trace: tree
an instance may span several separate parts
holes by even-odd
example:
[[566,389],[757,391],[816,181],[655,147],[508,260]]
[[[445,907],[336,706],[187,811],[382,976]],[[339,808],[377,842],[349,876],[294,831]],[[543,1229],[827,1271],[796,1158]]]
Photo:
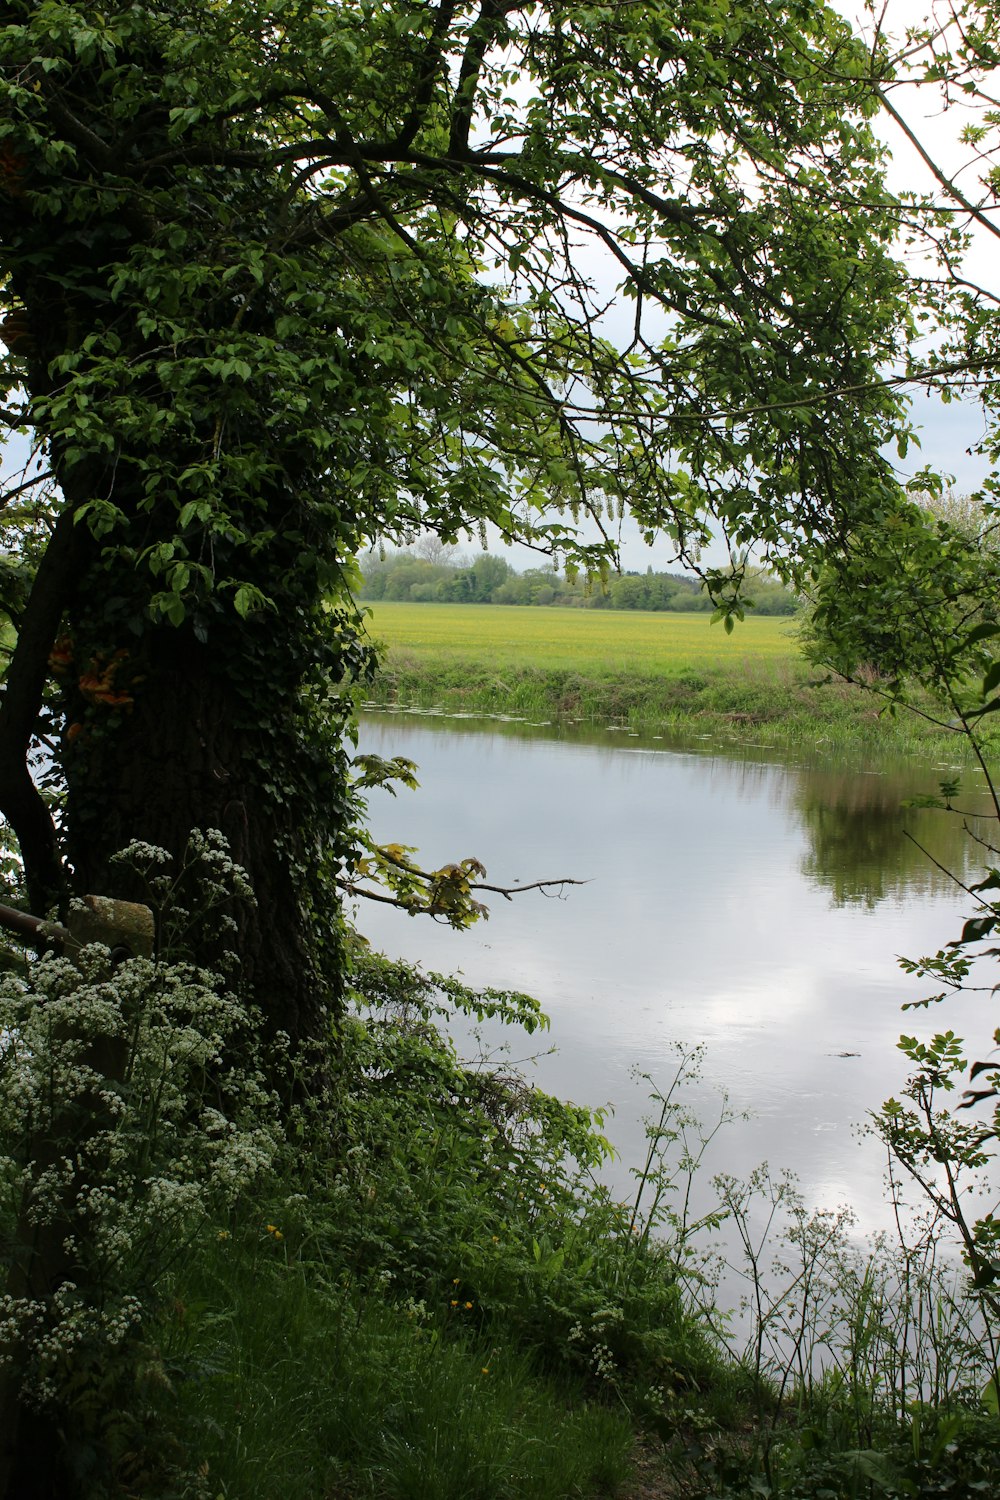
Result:
[[437,533],[431,532],[417,540],[413,545],[413,549],[417,556],[434,565],[445,565],[452,567],[457,565],[456,550],[454,544],[445,543]]
[[[613,564],[624,503],[648,535],[666,530],[686,558],[713,513],[734,542],[802,558],[896,495],[880,445],[901,427],[898,400],[878,377],[907,327],[906,286],[890,254],[895,222],[870,129],[869,54],[829,8],[800,0],[644,4],[428,0],[113,0],[101,9],[60,0],[6,0],[0,5],[3,360],[7,430],[33,432],[49,479],[7,491],[3,606],[17,631],[0,716],[0,808],[19,839],[32,906],[45,910],[82,889],[127,895],[111,856],[134,837],[178,852],[193,826],[221,828],[257,892],[239,916],[243,972],[273,1026],[307,1035],[336,1001],[339,965],[331,879],[351,858],[354,815],[344,740],[348,683],[370,660],[348,600],[349,560],[377,537],[400,543],[423,531],[449,544],[485,525],[595,571]],[[26,768],[42,724],[52,740],[65,789],[64,811],[55,817]]]
[[[994,465],[978,493],[964,498],[949,493],[947,476],[926,471],[917,478],[910,505],[857,523],[828,553],[816,581],[812,647],[815,656],[855,679],[871,666],[877,675],[868,685],[888,700],[931,717],[960,738],[982,774],[996,822],[1000,824],[1000,789],[994,767],[1000,693],[1000,624],[997,620],[1000,427],[1000,289],[994,276],[978,272],[969,251],[988,243],[995,271],[995,240],[1000,240],[1000,118],[996,110],[995,79],[1000,57],[1000,18],[994,5],[958,0],[908,32],[900,48],[899,69],[872,82],[881,106],[921,158],[934,184],[931,192],[902,195],[901,222],[925,261],[913,285],[919,320],[936,334],[929,348],[911,350],[908,375],[935,387],[946,401],[957,392],[979,399],[984,421],[977,450]],[[988,1040],[970,1046],[944,1026],[929,1040],[903,1035],[899,1045],[913,1067],[910,1079],[876,1116],[876,1125],[902,1174],[916,1183],[934,1220],[959,1240],[996,1371],[1000,1312],[1000,1222],[981,1194],[993,1199],[997,1143],[1000,1138],[1000,1030],[987,1009]],[[949,775],[923,803],[956,817],[986,866],[980,881],[955,880],[972,905],[958,935],[935,953],[901,961],[904,971],[933,979],[937,992],[905,1008],[929,1008],[964,990],[995,996],[996,933],[1000,928],[1000,841],[963,807],[958,777]],[[907,121],[900,87],[915,82],[943,113],[961,110],[959,140],[968,158],[955,166]],[[996,1374],[982,1397],[996,1406]],[[964,1076],[971,1086],[956,1104],[955,1087]]]
[[490,602],[495,590],[504,583],[512,571],[509,564],[502,558],[483,553],[475,559],[470,569],[474,599],[478,602]]
[[[996,317],[1000,288],[978,268],[971,252],[986,245],[993,258],[1000,235],[1000,122],[992,89],[1000,54],[1000,16],[978,0],[964,0],[908,29],[894,64],[889,46],[881,74],[872,73],[872,91],[881,108],[924,163],[932,191],[908,191],[899,197],[900,225],[916,258],[912,292],[916,326],[924,337],[911,341],[906,378],[933,387],[947,403],[958,393],[980,401],[984,429],[975,450],[995,464],[1000,456],[1000,320]],[[875,673],[877,689],[895,701],[910,702],[913,688],[929,691],[952,728],[970,738],[981,760],[981,712],[996,683],[985,679],[995,656],[1000,479],[994,469],[975,495],[955,495],[948,476],[926,470],[915,479],[906,505],[858,519],[839,539],[832,539],[813,581],[812,650],[847,677]],[[961,125],[952,144],[965,151],[965,161],[948,160],[948,142],[935,148],[906,120],[906,91],[915,85],[945,117],[960,111]],[[887,39],[876,34],[873,55]]]

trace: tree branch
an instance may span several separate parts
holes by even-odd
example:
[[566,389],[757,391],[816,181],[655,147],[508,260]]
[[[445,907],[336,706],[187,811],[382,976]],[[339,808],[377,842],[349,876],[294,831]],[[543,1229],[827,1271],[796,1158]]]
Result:
[[467,151],[474,110],[477,84],[486,52],[496,36],[498,22],[508,14],[522,8],[522,0],[483,0],[479,15],[470,30],[460,69],[455,96],[456,105],[452,120],[449,142],[449,154],[461,154]]
[[52,817],[28,770],[27,752],[40,712],[49,656],[60,626],[68,594],[79,567],[84,538],[75,521],[75,511],[69,507],[61,513],[37,569],[28,602],[22,615],[17,642],[6,676],[0,711],[0,810],[16,834],[24,862],[30,902],[35,912],[44,913],[60,897],[65,880]]
[[995,237],[1000,238],[1000,226],[993,223],[985,213],[966,196],[953,179],[948,177],[931,156],[915,133],[889,99],[884,89],[877,87],[873,90],[886,111],[901,130],[937,180],[946,191],[976,223]]
[[508,887],[484,883],[470,883],[470,889],[488,891],[492,893],[499,894],[509,901],[517,895],[527,891],[536,890],[546,891],[555,888],[561,889],[567,886],[580,886],[591,883],[587,880],[566,877],[561,879],[538,880],[527,884]]
[[441,62],[443,45],[446,34],[455,16],[458,0],[440,0],[422,60],[410,110],[396,137],[396,144],[403,148],[409,146],[415,138],[424,122],[427,110],[432,100],[435,74]]

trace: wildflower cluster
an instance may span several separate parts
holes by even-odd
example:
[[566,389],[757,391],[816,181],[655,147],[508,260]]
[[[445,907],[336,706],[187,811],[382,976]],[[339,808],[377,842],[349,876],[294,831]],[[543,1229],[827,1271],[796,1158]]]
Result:
[[213,963],[220,972],[229,971],[234,957],[226,949],[227,940],[238,930],[232,911],[234,901],[250,908],[255,904],[253,889],[243,868],[233,860],[225,836],[216,829],[192,831],[182,859],[176,863],[164,849],[136,839],[114,856],[113,862],[128,869],[144,900],[156,914],[161,950],[176,953],[184,951],[193,940],[210,934],[215,955]]
[[[277,1104],[254,1065],[236,1068],[231,1059],[252,1057],[251,1016],[215,973],[187,964],[132,957],[113,969],[107,948],[93,944],[71,959],[48,955],[29,965],[25,977],[0,977],[0,1213],[12,1229],[14,1274],[0,1306],[0,1366],[15,1367],[23,1398],[40,1405],[56,1399],[59,1371],[104,1358],[130,1338],[185,1245],[226,1214],[264,1176],[275,1158],[280,1137]],[[147,850],[150,867],[160,864],[160,851]]]
[[73,1281],[66,1281],[47,1299],[3,1295],[0,1299],[0,1366],[15,1363],[24,1368],[24,1353],[29,1353],[26,1397],[36,1406],[52,1406],[57,1402],[73,1366],[80,1366],[83,1356],[99,1348],[107,1359],[121,1349],[141,1323],[144,1308],[139,1297],[131,1294],[120,1295],[103,1306],[96,1306]]

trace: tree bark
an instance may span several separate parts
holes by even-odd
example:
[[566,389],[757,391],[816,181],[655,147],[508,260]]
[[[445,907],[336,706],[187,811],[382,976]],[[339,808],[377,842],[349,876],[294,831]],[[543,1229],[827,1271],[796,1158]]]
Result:
[[[320,861],[320,823],[329,824],[330,806],[317,812],[311,828],[297,792],[295,772],[315,753],[305,738],[293,692],[276,707],[267,701],[268,685],[262,681],[256,705],[246,689],[246,658],[240,660],[238,640],[199,643],[189,627],[159,626],[137,645],[137,661],[122,655],[116,678],[133,702],[119,706],[84,701],[78,685],[89,663],[80,662],[68,712],[82,714],[68,726],[64,760],[67,783],[67,849],[76,888],[139,901],[146,897],[135,876],[113,857],[134,839],[161,847],[181,862],[192,831],[218,829],[228,841],[232,857],[248,874],[256,901],[234,901],[226,911],[238,924],[234,935],[221,931],[221,911],[204,924],[193,911],[188,939],[194,958],[213,963],[230,945],[239,961],[241,978],[262,1011],[268,1031],[284,1031],[296,1042],[319,1035],[338,999],[335,975],[317,965],[310,914],[310,860]],[[248,641],[261,646],[266,633],[280,640],[270,623],[243,622]],[[329,796],[343,804],[342,787],[332,760],[326,776]]]

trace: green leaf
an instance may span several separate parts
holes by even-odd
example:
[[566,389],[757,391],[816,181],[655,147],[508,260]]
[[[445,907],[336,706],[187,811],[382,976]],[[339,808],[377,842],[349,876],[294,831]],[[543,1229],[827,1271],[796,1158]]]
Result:
[[1000,635],[1000,625],[990,622],[984,622],[974,628],[962,638],[960,650],[988,639],[993,639]]
[[995,930],[998,924],[998,917],[993,915],[968,919],[963,926],[960,943],[965,944],[981,941]]

